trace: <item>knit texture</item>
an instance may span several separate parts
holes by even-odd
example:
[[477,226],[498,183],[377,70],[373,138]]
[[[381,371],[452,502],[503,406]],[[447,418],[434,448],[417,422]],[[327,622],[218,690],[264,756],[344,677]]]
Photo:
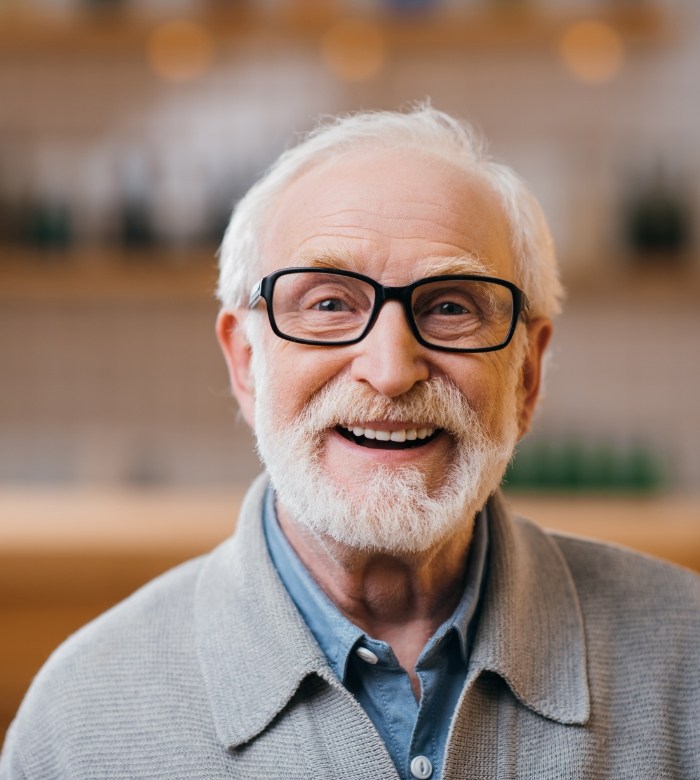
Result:
[[[236,534],[213,552],[165,574],[73,636],[57,650],[33,682],[7,738],[0,763],[0,779],[25,778],[36,780],[115,778],[282,778],[397,779],[389,754],[365,712],[338,681],[279,580],[267,552],[260,521],[264,478],[255,483],[244,502]],[[700,778],[700,578],[690,572],[617,548],[578,539],[550,535],[523,520],[511,520],[498,494],[489,503],[491,546],[490,567],[466,683],[450,726],[443,778],[550,780]]]

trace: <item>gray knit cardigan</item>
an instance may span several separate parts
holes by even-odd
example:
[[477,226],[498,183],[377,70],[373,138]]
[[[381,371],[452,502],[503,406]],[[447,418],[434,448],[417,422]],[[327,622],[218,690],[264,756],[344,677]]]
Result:
[[[269,558],[261,528],[261,504],[265,481],[259,480],[246,497],[236,534],[210,554],[167,573],[73,636],[56,651],[33,683],[9,733],[0,762],[0,778],[94,780],[98,778],[269,778],[396,779],[397,775],[387,751],[365,712],[336,678],[280,582]],[[549,780],[700,779],[700,578],[690,572],[610,546],[548,534],[526,521],[511,519],[498,494],[489,501],[490,565],[466,683],[450,726],[443,778]]]

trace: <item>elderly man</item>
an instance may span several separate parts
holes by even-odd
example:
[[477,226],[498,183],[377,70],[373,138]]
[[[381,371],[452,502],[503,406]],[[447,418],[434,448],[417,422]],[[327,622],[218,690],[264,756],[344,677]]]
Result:
[[72,638],[55,654],[34,683],[7,739],[1,778],[532,778],[700,778],[700,581],[695,575],[622,550],[550,534],[510,516],[497,489],[517,441],[528,430],[537,401],[543,361],[561,294],[550,236],[535,200],[512,171],[489,160],[468,127],[426,106],[409,113],[356,115],[324,126],[282,157],[237,206],[222,246],[217,331],[241,413],[253,428],[267,474],[250,489],[234,536],[208,556],[170,572]]

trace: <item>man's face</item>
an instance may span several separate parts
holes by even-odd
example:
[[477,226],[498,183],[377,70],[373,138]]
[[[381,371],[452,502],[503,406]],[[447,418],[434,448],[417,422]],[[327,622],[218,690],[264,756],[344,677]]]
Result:
[[[521,358],[515,342],[502,351],[474,354],[452,354],[433,350],[416,343],[398,302],[387,302],[369,334],[358,344],[339,347],[304,346],[277,338],[266,324],[256,328],[260,335],[253,347],[254,411],[238,398],[257,434],[260,451],[276,486],[281,510],[316,530],[356,546],[416,550],[429,548],[469,520],[498,483],[522,427]],[[479,272],[514,280],[507,221],[498,199],[482,182],[438,158],[404,150],[357,152],[310,170],[288,187],[273,205],[262,248],[264,260],[261,276],[283,267],[318,265],[348,268],[395,287],[435,273]],[[361,513],[366,529],[343,536],[343,528],[357,523]],[[436,516],[435,532],[426,532],[426,514]],[[408,441],[382,445],[386,432]],[[346,428],[364,429],[370,436],[349,437]],[[315,514],[335,515],[330,524]]]

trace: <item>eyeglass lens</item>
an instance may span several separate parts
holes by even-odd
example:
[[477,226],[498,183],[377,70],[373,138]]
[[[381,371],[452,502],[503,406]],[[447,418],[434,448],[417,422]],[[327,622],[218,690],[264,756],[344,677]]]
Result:
[[[511,328],[513,313],[513,296],[509,288],[493,282],[468,280],[431,281],[418,285],[412,290],[411,311],[416,329],[428,344],[459,349],[475,349],[498,346],[504,342]],[[344,275],[306,272],[285,274],[277,278],[272,298],[272,310],[278,329],[287,336],[324,343],[351,341],[362,334],[372,316],[375,303],[375,289],[365,281]]]

